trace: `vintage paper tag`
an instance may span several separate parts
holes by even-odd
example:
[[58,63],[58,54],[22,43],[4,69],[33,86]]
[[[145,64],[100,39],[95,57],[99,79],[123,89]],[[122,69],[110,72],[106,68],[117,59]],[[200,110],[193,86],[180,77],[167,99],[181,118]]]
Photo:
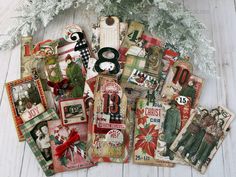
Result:
[[139,57],[131,55],[127,55],[126,61],[123,72],[121,78],[121,83],[124,84],[126,83],[128,79],[131,75],[134,69],[136,69],[140,71],[143,71],[145,66],[146,61],[145,58],[141,57]]
[[110,17],[101,17],[100,22],[100,48],[109,47],[116,48],[114,49],[118,50],[120,46],[120,36],[119,28],[120,30],[119,23],[119,19],[117,17],[113,16],[108,16]]
[[138,22],[132,21],[129,26],[126,37],[125,38],[122,44],[122,48],[129,48],[133,45],[135,45],[141,38],[141,36],[144,30],[144,25]]
[[[100,26],[96,24],[97,25],[93,25],[92,30],[92,37],[91,41],[92,41],[91,45],[92,51],[95,57],[96,58],[97,58],[97,54],[100,48],[103,48],[100,45],[100,36],[101,30]],[[119,46],[121,45],[126,35],[127,30],[128,28],[128,24],[125,22],[120,22],[119,25]]]
[[28,121],[32,119],[36,116],[43,112],[47,107],[47,103],[46,100],[41,83],[39,79],[34,80],[32,76],[28,76],[21,79],[6,83],[6,88],[11,109],[13,115],[13,119],[15,124],[16,129],[19,140],[23,142],[24,138],[20,129],[20,126],[24,123],[22,122]]
[[47,111],[22,125],[21,130],[27,142],[34,154],[39,163],[43,170],[46,176],[50,176],[54,174],[54,173],[51,150],[49,133],[47,121],[51,120],[55,120],[59,119],[56,112],[52,109],[48,109]]
[[79,169],[86,168],[88,168],[95,165],[95,164],[91,162],[88,158],[86,150],[87,142],[87,123],[76,124],[76,125],[63,126],[60,120],[51,120],[53,121],[48,121],[49,132],[51,141],[50,142],[52,151],[52,155],[54,171],[57,173],[57,172],[61,172]]
[[145,69],[144,67],[144,72],[152,76],[157,78],[158,80],[160,79],[161,71],[163,67],[163,61],[162,63],[163,53],[163,48],[161,47],[155,46],[151,46],[153,47],[147,48],[146,57],[145,55],[146,60]]
[[227,134],[228,129],[234,117],[233,113],[232,113],[227,109],[220,106],[210,111],[206,109],[201,108],[197,108],[194,114],[192,114],[190,118],[173,143],[170,148],[177,155],[184,160],[189,164],[202,173],[205,173],[206,170]]
[[162,104],[155,103],[151,103],[148,99],[138,99],[137,103],[136,112],[135,124],[134,143],[134,161],[135,163],[144,164],[151,164],[156,165],[173,167],[174,165],[175,164],[164,162],[166,161],[157,161],[155,155],[155,154],[157,150],[157,146],[160,126],[161,126],[161,123],[163,108]]
[[89,155],[92,160],[96,162],[100,161],[113,162],[126,162],[128,159],[128,151],[129,143],[128,132],[129,128],[127,122],[126,115],[127,99],[123,92],[121,87],[116,83],[114,78],[110,77],[102,76],[98,76],[97,78],[95,90],[94,114],[91,128],[91,145],[89,148]]
[[160,72],[159,81],[158,94],[161,94],[163,87],[164,84],[170,69],[178,59],[180,54],[174,49],[170,47],[168,47],[166,46],[164,50],[162,61],[161,64],[162,62],[161,74]]
[[[33,60],[32,57],[33,44],[32,41],[33,38],[30,36],[26,36],[28,37],[22,37],[21,40],[21,78],[24,77],[31,75],[31,68],[32,66],[31,60]],[[31,64],[27,64],[27,63],[31,63]]]
[[[173,67],[170,70],[165,83],[161,94],[162,98],[165,102],[167,102],[174,99],[180,104],[184,104],[188,102],[190,102],[191,107],[194,108],[198,103],[202,88],[203,84],[203,79],[191,74],[191,67],[189,67],[188,63],[180,61],[177,61]],[[180,96],[182,97],[177,97]]]
[[87,117],[86,113],[85,106],[84,98],[77,98],[73,99],[64,99],[59,101],[59,107],[60,115],[62,120],[62,124],[65,125],[75,124],[87,122]]

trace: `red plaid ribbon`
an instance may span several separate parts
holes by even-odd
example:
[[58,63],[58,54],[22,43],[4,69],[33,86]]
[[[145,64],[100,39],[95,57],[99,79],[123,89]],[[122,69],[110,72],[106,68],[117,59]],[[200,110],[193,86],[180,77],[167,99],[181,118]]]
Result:
[[161,46],[161,40],[158,38],[154,38],[154,37],[143,34],[142,33],[141,39],[147,42],[144,47],[145,48],[149,48],[153,46]]

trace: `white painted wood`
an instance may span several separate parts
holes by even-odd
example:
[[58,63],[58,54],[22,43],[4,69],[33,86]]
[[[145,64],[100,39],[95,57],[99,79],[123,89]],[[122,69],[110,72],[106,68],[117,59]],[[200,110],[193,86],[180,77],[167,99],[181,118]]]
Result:
[[[0,161],[1,166],[0,164],[1,171],[4,170],[7,175],[12,176],[19,176],[19,175],[21,171],[22,161],[24,153],[24,143],[19,143],[18,140],[15,129],[12,117],[11,116],[11,112],[7,99],[5,88],[3,86],[2,95],[1,105],[0,116],[1,122],[0,127],[1,131],[0,136],[0,141],[2,142],[1,151],[2,159],[6,159]],[[18,64],[19,58],[19,51],[20,47],[18,46],[13,49],[11,53],[11,57],[9,57],[9,54],[6,55],[8,62],[5,61],[1,62],[3,65],[2,72],[0,71],[1,74],[5,75],[4,79],[4,83],[5,82],[9,81],[8,78],[11,80],[19,77],[19,68],[18,70],[19,62]],[[13,164],[15,170],[12,170],[12,169],[9,164]],[[13,157],[14,158],[9,158],[9,157]],[[15,68],[14,70],[12,69]],[[4,72],[6,73],[1,73]]]
[[[235,39],[236,23],[236,16],[234,0],[174,0],[181,3],[187,8],[191,10],[194,15],[207,25],[206,33],[213,42],[213,44],[217,51],[215,55],[219,77],[218,79],[207,77],[200,102],[203,105],[208,105],[211,107],[220,104],[227,106],[236,114],[236,96],[235,92],[236,86],[236,71],[235,73],[236,63],[234,60],[236,57],[236,43]],[[6,51],[0,51],[0,120],[0,140],[1,144],[0,151],[0,176],[7,177],[32,177],[43,177],[44,175],[27,144],[18,142],[4,86],[5,82],[14,80],[20,77],[20,47],[18,46],[12,50]],[[231,131],[216,156],[205,175],[200,174],[190,167],[178,165],[174,168],[167,168],[151,166],[136,165],[131,162],[127,164],[105,163],[101,163],[97,166],[89,169],[86,169],[70,172],[61,173],[54,176],[58,177],[86,177],[126,177],[130,176],[151,177],[198,177],[202,176],[215,177],[236,177],[236,171],[235,161],[236,150],[234,147],[236,144],[236,121],[234,121],[231,127]],[[90,12],[86,13],[82,13],[79,9],[72,9],[62,13],[53,20],[46,29],[42,28],[34,38],[35,42],[45,39],[55,39],[60,37],[64,26],[68,24],[77,23],[84,29],[87,36],[90,40],[91,35],[90,31],[92,23],[97,22],[97,16]],[[17,15],[14,9],[19,1],[7,0],[9,1],[0,0],[0,34],[4,34],[6,30],[14,20],[10,18]]]

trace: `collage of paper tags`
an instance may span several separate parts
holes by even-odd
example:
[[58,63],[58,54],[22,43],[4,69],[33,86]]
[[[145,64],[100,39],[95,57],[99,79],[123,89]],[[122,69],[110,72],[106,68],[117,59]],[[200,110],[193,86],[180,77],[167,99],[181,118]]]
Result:
[[137,164],[173,167],[177,163],[191,166],[204,173],[214,156],[229,130],[230,124],[235,116],[229,110],[221,106],[217,106],[210,110],[199,105],[199,100],[203,86],[203,79],[195,75],[191,63],[191,58],[182,56],[176,47],[157,38],[146,34],[147,27],[137,21],[125,22],[114,16],[100,17],[99,22],[91,27],[91,43],[86,37],[85,33],[79,25],[67,25],[59,39],[43,41],[33,44],[33,38],[29,36],[22,37],[21,46],[21,78],[6,84],[9,101],[19,141],[26,140],[46,175],[49,176],[55,173],[95,166],[99,162],[112,162],[125,163],[131,160]]

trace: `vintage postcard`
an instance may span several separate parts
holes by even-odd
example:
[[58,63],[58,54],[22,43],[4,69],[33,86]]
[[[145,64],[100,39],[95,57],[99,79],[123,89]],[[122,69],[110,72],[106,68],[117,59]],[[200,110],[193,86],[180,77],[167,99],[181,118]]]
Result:
[[128,122],[126,115],[127,103],[127,99],[123,92],[121,87],[116,83],[114,78],[110,77],[102,76],[98,76],[96,85],[95,90],[93,118],[91,129],[90,143],[91,145],[88,150],[90,158],[95,162],[103,161],[110,162],[127,162],[128,158],[129,138],[129,129]]
[[170,147],[173,142],[190,117],[190,116],[193,111],[191,108],[190,102],[188,102],[184,105],[180,104],[175,100],[173,100],[167,103],[165,102],[159,102],[162,106],[162,116],[160,124],[159,135],[157,141],[157,147],[155,155],[155,157],[157,160],[169,162],[174,163],[180,163],[184,164],[184,161],[174,154],[170,149]]
[[20,127],[23,123],[28,121],[32,119],[46,110],[47,106],[46,98],[45,97],[41,83],[39,79],[34,80],[33,76],[29,76],[21,79],[6,83],[6,88],[9,100],[14,122],[16,127],[18,137],[20,141],[24,140],[24,138],[20,129]]
[[74,125],[64,126],[62,125],[61,120],[51,120],[53,121],[48,121],[48,125],[50,137],[50,142],[52,151],[53,167],[55,173],[85,168],[87,168],[95,165],[94,163],[89,160],[87,154],[86,150],[87,144],[87,123],[83,123]]
[[157,150],[158,143],[159,131],[161,125],[161,121],[163,112],[163,108],[162,104],[158,104],[158,102],[152,102],[151,100],[147,99],[138,99],[137,104],[135,118],[135,123],[134,144],[134,151],[133,155],[134,159],[134,162],[140,164],[148,164],[173,167],[175,165],[174,164],[159,160],[157,160],[155,155]]
[[21,126],[21,130],[27,142],[34,154],[39,163],[43,170],[46,176],[50,176],[54,174],[52,158],[51,148],[50,144],[49,131],[47,122],[50,120],[55,120],[59,119],[59,118],[56,113],[53,109],[48,109],[47,111],[31,120],[27,122]]
[[68,99],[60,100],[59,103],[59,108],[60,116],[62,120],[62,124],[65,125],[75,124],[87,122],[87,118],[84,99],[83,97],[81,98],[72,99]]
[[170,148],[177,155],[184,160],[189,164],[202,173],[205,173],[206,170],[220,146],[228,132],[230,124],[235,116],[229,110],[223,107],[219,106],[209,111],[206,109],[201,108],[197,108],[194,114],[191,115],[191,117],[174,141]]

